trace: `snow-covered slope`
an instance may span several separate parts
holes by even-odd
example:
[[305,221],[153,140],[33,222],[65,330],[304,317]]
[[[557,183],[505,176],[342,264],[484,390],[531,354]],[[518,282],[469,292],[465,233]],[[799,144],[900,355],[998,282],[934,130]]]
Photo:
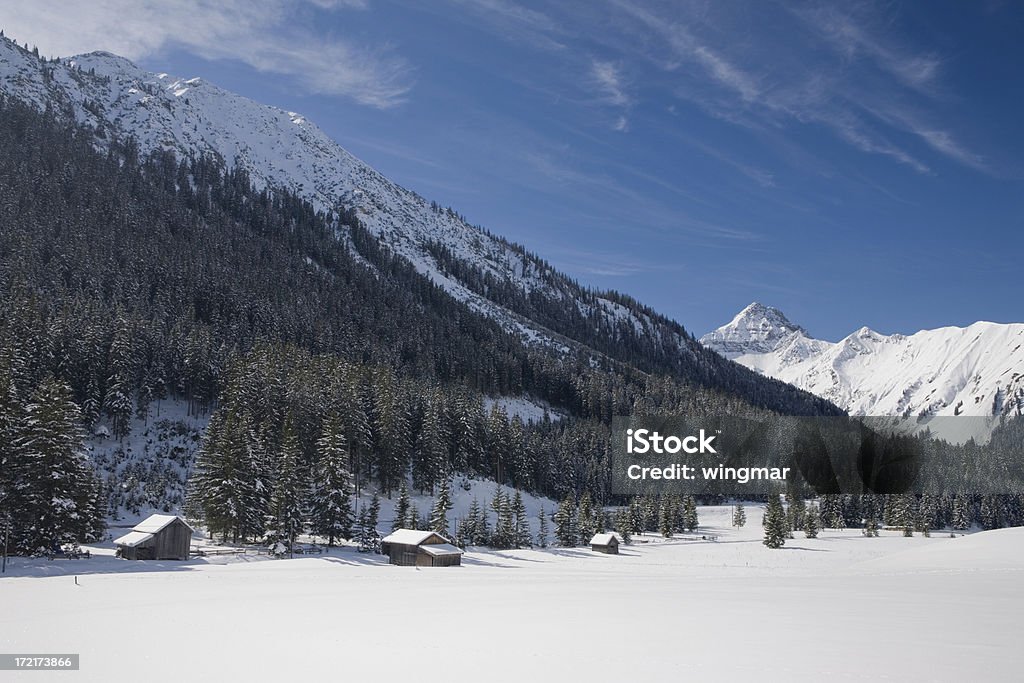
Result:
[[[365,226],[450,294],[530,341],[560,345],[547,330],[475,293],[443,269],[425,247],[431,242],[441,243],[460,259],[525,292],[542,287],[548,296],[569,297],[558,285],[561,275],[538,259],[530,258],[467,222],[456,213],[395,184],[341,147],[302,115],[257,103],[199,78],[184,79],[164,73],[149,73],[126,59],[106,52],[95,52],[55,61],[44,61],[6,38],[0,38],[0,92],[36,105],[71,112],[78,122],[119,138],[134,137],[144,152],[164,148],[182,156],[214,154],[230,167],[243,167],[257,186],[293,189],[322,210],[354,209]],[[616,304],[599,298],[597,306],[579,302],[610,320],[626,315],[639,328],[652,325],[643,315],[614,309]]]
[[911,335],[884,335],[864,327],[836,343],[811,338],[805,330],[790,323],[780,311],[754,302],[726,325],[702,337],[701,342],[732,360],[826,398],[854,414],[886,416],[980,416],[1020,415],[1024,410],[1024,324],[1000,324],[980,321],[964,328],[950,327],[921,331]]

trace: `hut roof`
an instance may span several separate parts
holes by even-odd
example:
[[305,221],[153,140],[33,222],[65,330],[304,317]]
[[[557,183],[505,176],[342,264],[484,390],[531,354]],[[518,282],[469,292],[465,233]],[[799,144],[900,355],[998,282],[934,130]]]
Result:
[[139,532],[153,534],[158,533],[176,520],[180,520],[188,526],[190,530],[194,530],[184,520],[175,515],[169,515],[153,514],[135,526],[133,530]]
[[431,544],[420,546],[420,549],[424,552],[432,556],[443,556],[460,555],[464,554],[463,550],[451,544],[446,543],[444,544]]
[[399,545],[420,545],[435,535],[445,543],[449,540],[431,531],[407,529],[398,529],[383,539],[381,542]]
[[613,542],[618,543],[618,538],[612,533],[600,533],[602,534],[597,534],[591,539],[590,544],[604,546],[609,545]]
[[127,547],[134,547],[153,538],[155,534],[136,531],[133,531],[115,540],[114,544]]

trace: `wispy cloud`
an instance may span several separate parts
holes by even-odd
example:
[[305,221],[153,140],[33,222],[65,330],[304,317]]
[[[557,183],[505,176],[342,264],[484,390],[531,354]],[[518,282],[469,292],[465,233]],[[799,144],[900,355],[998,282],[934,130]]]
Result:
[[606,101],[611,104],[619,106],[626,106],[631,103],[631,99],[625,92],[620,69],[612,62],[593,60],[591,70],[591,75],[594,82]]
[[629,128],[629,122],[628,113],[633,103],[633,98],[626,92],[626,85],[620,67],[613,62],[594,59],[591,63],[589,81],[597,91],[599,100],[603,103],[618,108],[620,112],[612,124],[612,129],[619,132],[627,132]]
[[55,11],[53,6],[31,1],[11,3],[3,18],[8,34],[38,45],[44,54],[64,56],[101,49],[135,60],[151,57],[170,47],[181,47],[210,60],[237,60],[260,71],[287,76],[310,92],[346,96],[363,105],[384,109],[402,103],[412,86],[412,67],[388,45],[364,45],[320,31],[310,13],[361,10],[369,7],[365,0],[190,0],[172,3],[150,0],[100,0],[90,3],[70,3]]
[[650,258],[631,258],[620,253],[605,253],[587,250],[563,248],[551,249],[551,257],[555,259],[559,265],[572,273],[588,276],[625,277],[649,272],[679,270],[681,267],[679,263],[665,264],[658,264]]
[[[607,0],[622,16],[640,30],[628,40],[616,40],[619,49],[632,49],[677,78],[675,92],[717,118],[754,131],[809,124],[823,126],[843,142],[863,152],[884,156],[923,174],[933,174],[932,164],[922,158],[926,149],[978,170],[990,171],[983,156],[968,148],[945,126],[930,124],[902,103],[910,97],[931,105],[946,99],[941,80],[943,58],[934,52],[917,50],[888,37],[889,18],[877,14],[883,10],[871,5],[844,5],[782,4],[789,11],[769,17],[779,25],[750,27],[728,4],[681,4],[656,6],[642,1]],[[917,149],[903,134],[910,133],[926,145]],[[637,35],[656,36],[658,40],[637,40]]]
[[806,25],[823,37],[832,48],[849,60],[863,57],[872,60],[877,66],[895,77],[905,85],[922,90],[930,90],[935,83],[942,61],[937,55],[929,53],[917,54],[887,40],[869,26],[870,20],[855,16],[864,13],[864,7],[849,3],[840,5],[802,5],[791,7],[794,14],[802,19]]
[[565,31],[561,25],[545,13],[522,5],[512,0],[450,0],[450,2],[469,12],[477,24],[503,39],[515,43],[520,43],[539,48],[558,51],[563,50],[566,46],[562,39]]

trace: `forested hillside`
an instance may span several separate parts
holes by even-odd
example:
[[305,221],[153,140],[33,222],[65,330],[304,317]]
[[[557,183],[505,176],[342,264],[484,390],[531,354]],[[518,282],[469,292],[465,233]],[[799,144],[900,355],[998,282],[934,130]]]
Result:
[[[213,430],[239,416],[255,449],[267,454],[267,482],[288,426],[299,436],[302,468],[314,470],[315,446],[328,416],[340,416],[351,473],[390,492],[407,470],[425,491],[458,469],[557,496],[589,490],[599,500],[605,499],[607,424],[613,415],[630,413],[637,405],[686,412],[755,410],[753,403],[801,412],[835,410],[819,400],[775,382],[762,382],[748,398],[701,385],[735,376],[688,378],[672,372],[654,376],[569,339],[559,351],[525,342],[445,292],[365,230],[351,213],[325,214],[291,193],[254,189],[246,174],[211,158],[178,159],[169,152],[141,156],[132,141],[104,140],[104,151],[97,151],[95,131],[74,126],[61,116],[7,100],[0,104],[0,271],[5,285],[0,295],[0,341],[4,387],[23,416],[38,389],[51,381],[65,392],[86,430],[101,425],[122,438],[133,417],[146,419],[154,402],[170,397],[187,401],[195,413],[217,409]],[[569,416],[565,421],[527,424],[497,407],[488,414],[482,409],[485,395],[529,395]],[[15,433],[5,457],[16,458],[29,444]],[[10,509],[20,509],[18,487],[8,485]]]
[[[656,346],[559,308],[557,298],[523,298],[434,245],[441,263],[524,316],[533,315],[567,332],[560,347],[533,345],[445,291],[362,227],[353,212],[322,213],[293,193],[255,189],[245,174],[209,157],[179,159],[169,152],[141,155],[133,142],[106,138],[99,152],[94,130],[73,125],[59,113],[4,100],[0,104],[0,382],[3,390],[1,512],[14,520],[14,547],[29,550],[98,534],[115,479],[99,482],[82,447],[85,430],[110,429],[115,440],[124,436],[133,419],[146,421],[159,400],[186,401],[193,413],[213,413],[193,479],[190,511],[214,529],[243,538],[260,538],[288,509],[283,480],[316,500],[337,501],[324,524],[335,529],[353,483],[395,492],[408,476],[419,491],[443,490],[455,472],[477,475],[554,497],[608,502],[609,419],[638,410],[700,414],[760,414],[767,406],[786,413],[835,413],[833,406],[778,382],[760,379],[720,359],[689,376]],[[526,396],[557,409],[566,419],[527,422],[500,409],[484,410],[485,396]],[[614,300],[579,288],[577,296]],[[613,338],[634,341],[616,349]]]

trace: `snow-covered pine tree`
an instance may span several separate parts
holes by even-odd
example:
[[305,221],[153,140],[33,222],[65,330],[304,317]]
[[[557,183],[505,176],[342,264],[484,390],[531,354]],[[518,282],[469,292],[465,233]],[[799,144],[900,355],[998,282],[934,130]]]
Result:
[[0,354],[0,535],[4,535],[10,541],[9,545],[20,545],[17,538],[10,536],[18,529],[25,529],[28,525],[24,517],[28,509],[23,500],[25,489],[23,482],[28,480],[24,459],[21,454],[21,440],[20,429],[22,428],[24,407],[15,384],[14,372],[11,366],[15,361],[13,351],[5,348]]
[[15,449],[24,466],[16,469],[27,479],[15,483],[22,493],[20,499],[28,526],[18,534],[22,539],[18,544],[30,551],[49,552],[61,544],[85,539],[98,525],[92,516],[98,511],[91,497],[95,492],[96,483],[85,453],[80,411],[72,399],[70,387],[50,377],[44,380],[31,395],[24,411],[24,420]]
[[744,506],[742,502],[737,502],[733,510],[732,521],[732,525],[737,528],[742,528],[746,523],[746,514]]
[[622,539],[623,543],[627,545],[631,543],[631,535],[632,523],[629,506],[621,507],[617,512],[615,518],[615,527]]
[[[803,518],[806,510],[806,505],[801,494],[797,492],[786,492],[786,498],[788,502],[787,511],[787,523],[791,532],[798,530],[802,529],[804,522]],[[790,536],[792,539],[792,532]]]
[[683,527],[688,531],[694,531],[698,529],[699,523],[697,507],[693,496],[686,496],[683,506]]
[[642,534],[646,530],[645,528],[642,509],[642,505],[637,498],[633,498],[630,502],[628,510],[630,519],[630,528],[631,534]]
[[305,532],[306,520],[306,503],[308,495],[308,489],[302,476],[299,462],[301,455],[298,437],[289,418],[285,424],[277,460],[277,474],[270,500],[270,513],[267,526],[267,543],[271,546],[282,544],[290,551],[293,547],[297,536]]
[[413,529],[420,529],[424,526],[418,509],[415,503],[411,503],[406,523],[406,528]]
[[841,510],[841,503],[838,494],[823,494],[820,505],[820,514],[823,527],[830,528],[841,528],[840,525],[842,517]]
[[511,510],[513,522],[513,545],[517,548],[532,547],[532,536],[524,502],[520,491],[516,489],[511,506]]
[[877,537],[879,534],[879,521],[877,515],[877,509],[876,504],[872,503],[866,508],[865,512],[866,516],[864,522],[864,527],[862,532],[865,537]]
[[584,491],[579,501],[577,518],[578,534],[577,545],[585,545],[589,543],[591,539],[598,531],[595,527],[594,507],[589,491]]
[[360,510],[358,519],[355,539],[358,545],[359,552],[370,552],[379,553],[381,545],[381,536],[377,528],[378,519],[380,510],[380,500],[378,495],[375,491],[369,506],[363,505]]
[[430,529],[436,533],[444,537],[449,537],[448,522],[447,515],[453,506],[451,495],[450,483],[446,482],[441,484],[440,488],[431,513],[430,525]]
[[768,495],[768,502],[765,514],[764,525],[765,531],[763,543],[767,548],[776,549],[782,547],[785,543],[789,531],[786,519],[786,514],[778,494],[772,494]]
[[936,527],[938,519],[938,501],[936,496],[930,493],[926,493],[922,495],[918,509],[919,529],[923,532],[929,532]]
[[[411,503],[408,487],[404,479],[400,483],[398,496],[394,510],[394,516],[391,529],[392,531],[409,526],[408,521]],[[471,513],[470,519],[473,517]]]
[[348,452],[344,432],[344,427],[336,416],[325,419],[321,435],[316,445],[316,461],[314,469],[314,482],[311,506],[311,529],[315,534],[328,539],[328,546],[333,546],[337,538],[351,538],[353,516],[350,498],[352,484],[348,466]]
[[549,528],[546,511],[542,506],[538,515],[538,523],[537,546],[541,548],[548,548]]
[[803,516],[803,528],[806,538],[817,538],[820,526],[820,514],[818,506],[812,504],[807,507]]
[[559,544],[564,547],[574,547],[578,545],[579,535],[576,525],[576,505],[571,495],[568,495],[559,506],[554,518],[555,526],[555,537]]
[[367,520],[367,525],[375,532],[377,532],[378,521],[381,507],[381,503],[378,493],[375,492],[371,498],[371,502],[368,509]]
[[959,493],[953,498],[952,515],[952,528],[956,530],[967,530],[970,526],[969,500],[965,495]]
[[661,535],[666,538],[670,538],[673,534],[675,526],[675,511],[674,502],[671,496],[662,496],[658,519],[658,530]]
[[444,410],[441,392],[435,388],[425,397],[423,418],[418,435],[417,457],[413,464],[412,470],[414,486],[422,492],[432,492],[435,486],[443,483],[448,478],[448,450],[449,436],[447,432],[447,424],[444,418]]

